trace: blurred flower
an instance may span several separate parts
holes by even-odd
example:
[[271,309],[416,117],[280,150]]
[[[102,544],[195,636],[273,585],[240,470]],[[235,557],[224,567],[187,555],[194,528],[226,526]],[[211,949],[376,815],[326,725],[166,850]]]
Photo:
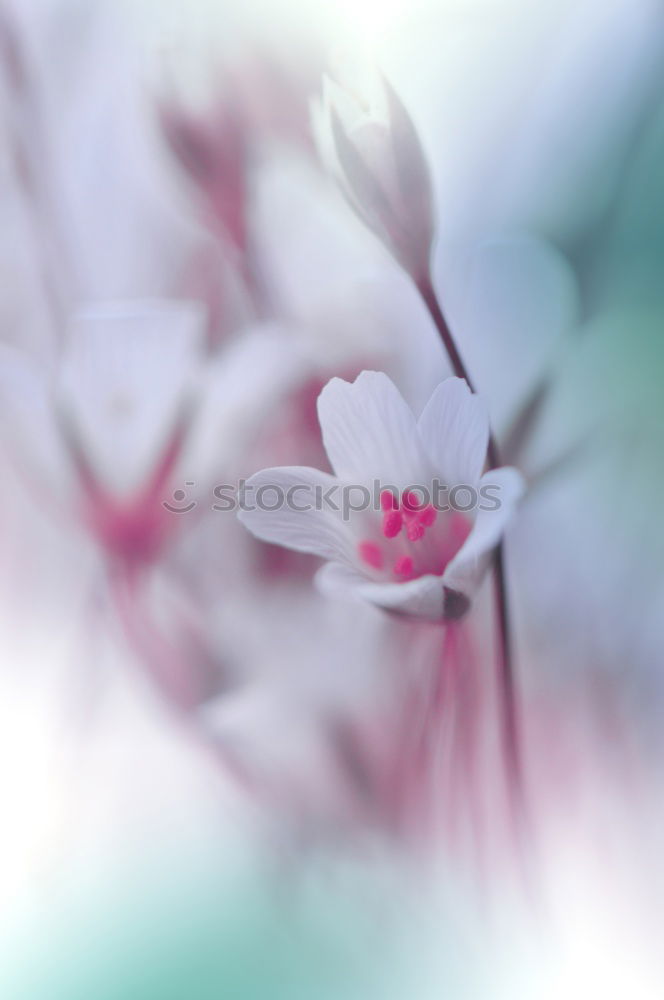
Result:
[[427,273],[433,235],[432,191],[428,168],[419,139],[408,113],[387,80],[376,72],[365,74],[363,79],[343,71],[336,80],[324,75],[322,102],[313,104],[313,126],[323,160],[337,177],[348,200],[360,217],[408,272],[417,279]]
[[274,314],[271,292],[272,275],[266,274],[260,250],[257,246],[255,188],[265,165],[279,159],[286,152],[289,165],[292,158],[313,162],[318,170],[309,122],[308,101],[319,81],[321,61],[314,53],[302,53],[302,60],[284,64],[275,52],[252,49],[219,70],[210,82],[211,94],[203,109],[191,106],[181,94],[169,92],[160,101],[158,111],[160,125],[168,148],[195,198],[202,220],[243,282],[255,314],[263,316]]
[[[289,490],[297,489],[297,500],[271,510],[245,505],[238,516],[261,539],[324,557],[329,563],[318,573],[318,582],[326,593],[353,595],[390,611],[427,620],[456,619],[464,613],[489,564],[491,554],[523,490],[521,475],[512,468],[494,469],[482,476],[489,436],[488,419],[482,404],[461,379],[448,379],[439,385],[418,421],[388,377],[380,372],[363,372],[352,384],[333,378],[319,396],[318,410],[325,448],[337,477],[307,467],[266,468],[246,483],[256,497],[261,487],[289,496]],[[477,492],[489,486],[500,493],[495,509],[476,508],[467,512],[439,509],[428,501],[423,506],[413,491],[418,487],[433,495],[436,480],[452,486],[459,484]],[[381,483],[380,510],[345,511],[319,500],[335,488],[365,489]]]
[[211,484],[214,472],[236,455],[257,416],[255,391],[267,402],[301,373],[297,360],[278,335],[257,327],[215,358],[205,359],[202,349],[204,312],[196,303],[180,301],[137,301],[94,305],[76,313],[70,325],[68,349],[53,376],[18,352],[6,347],[0,357],[0,403],[6,419],[3,430],[22,472],[43,488],[53,505],[75,510],[114,563],[135,569],[159,558],[165,544],[180,528],[178,511],[195,507],[183,489],[175,490],[175,514],[163,506],[173,486],[192,478],[196,487]]
[[264,326],[248,329],[242,338],[211,357],[203,351],[205,311],[195,302],[139,300],[91,305],[76,312],[69,323],[67,348],[53,370],[41,368],[27,356],[9,347],[0,350],[0,426],[7,450],[29,491],[60,526],[72,522],[94,538],[102,555],[100,583],[95,589],[117,619],[152,680],[171,705],[187,711],[229,680],[228,668],[187,589],[163,569],[175,541],[191,534],[210,505],[201,503],[202,494],[227,477],[261,425],[264,405],[270,409],[301,375],[300,361],[278,330]]

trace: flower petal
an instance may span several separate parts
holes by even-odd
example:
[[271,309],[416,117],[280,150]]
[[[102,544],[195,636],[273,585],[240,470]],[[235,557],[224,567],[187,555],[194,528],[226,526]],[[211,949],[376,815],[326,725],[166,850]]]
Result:
[[462,485],[476,486],[480,478],[486,457],[489,435],[489,423],[487,410],[482,400],[470,390],[464,379],[450,378],[442,382],[436,389],[425,407],[418,424],[421,439],[438,474],[449,486]]
[[455,294],[458,298],[453,307],[456,327],[463,336],[464,356],[477,384],[483,387],[483,397],[489,409],[493,428],[503,429],[541,378],[549,372],[570,341],[570,333],[578,326],[580,313],[578,279],[568,258],[548,241],[523,233],[498,231],[486,235],[470,255],[464,268],[460,269]]
[[351,566],[337,562],[328,562],[317,571],[315,578],[315,583],[319,591],[325,596],[333,598],[357,601],[362,599],[359,593],[359,588],[367,583],[366,577],[355,568]]
[[390,583],[382,584],[366,583],[358,590],[361,596],[377,606],[394,613],[430,621],[443,620],[445,599],[443,583],[439,576],[427,575],[406,583]]
[[140,488],[153,471],[172,435],[195,374],[203,327],[202,309],[194,302],[139,300],[96,305],[77,312],[71,325],[71,339],[63,365],[60,387],[60,398],[67,418],[94,471],[107,489],[124,494]]
[[200,385],[198,408],[180,462],[181,478],[203,483],[220,474],[219,470],[235,467],[239,457],[245,453],[252,439],[265,424],[270,412],[288,392],[297,387],[308,372],[302,353],[294,344],[287,331],[268,323],[249,328],[208,363]]
[[414,232],[418,233],[428,257],[433,237],[433,199],[430,172],[421,143],[413,122],[405,106],[389,81],[383,77],[383,88],[388,108],[391,142],[395,157],[395,165],[402,198],[407,205]]
[[332,466],[339,477],[353,483],[363,484],[378,479],[385,485],[391,485],[401,489],[411,485],[428,485],[431,475],[431,467],[420,441],[414,415],[390,379],[383,372],[363,371],[352,384],[335,377],[325,386],[318,399],[318,412],[324,444]]
[[438,621],[444,619],[445,595],[443,582],[440,576],[426,575],[406,583],[371,583],[357,571],[342,565],[330,563],[320,569],[316,575],[315,582],[320,591],[327,596],[358,601],[366,601],[383,610],[402,615],[429,621]]
[[50,381],[46,371],[9,345],[0,344],[0,433],[23,476],[27,476],[34,486],[52,492],[63,500],[72,495],[75,485],[74,474],[64,442],[59,432],[50,391]]
[[363,110],[358,100],[325,72],[322,77],[322,107],[329,120],[335,111],[340,123],[347,133],[369,117],[367,112]]
[[494,509],[479,509],[473,528],[464,544],[448,565],[443,576],[444,585],[470,596],[479,585],[488,567],[492,551],[499,541],[514,510],[525,489],[525,485],[522,475],[515,469],[508,466],[487,472],[480,481],[480,489],[495,487],[491,494],[500,504]]
[[251,533],[262,540],[329,559],[352,563],[354,556],[353,538],[339,511],[333,510],[329,503],[321,503],[321,496],[338,485],[338,479],[316,469],[295,466],[263,469],[247,481],[245,494],[238,517]]

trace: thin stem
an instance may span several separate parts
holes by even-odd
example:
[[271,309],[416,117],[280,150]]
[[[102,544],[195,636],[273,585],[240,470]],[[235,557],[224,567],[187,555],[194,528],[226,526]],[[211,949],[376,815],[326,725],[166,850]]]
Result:
[[455,342],[441,308],[430,277],[428,275],[424,278],[416,281],[416,285],[440,335],[456,376],[465,379],[471,391],[475,391],[474,386],[456,346]]
[[[508,595],[503,544],[501,540],[496,549],[494,565],[494,575],[499,641],[499,661],[498,672],[501,697],[502,735],[507,768],[518,800],[521,801],[522,787],[520,744],[517,720]],[[429,274],[414,281],[440,335],[456,376],[464,379],[473,392],[474,386],[459,352],[441,307]],[[499,452],[494,436],[490,433],[487,452],[489,468],[497,468],[500,464]]]
[[500,645],[499,650],[500,661],[499,672],[503,697],[503,734],[506,762],[516,796],[516,804],[520,809],[523,804],[523,783],[519,728],[517,718],[514,674],[512,658],[512,645],[510,624],[509,599],[505,566],[505,548],[502,540],[496,548],[494,566],[495,594]]

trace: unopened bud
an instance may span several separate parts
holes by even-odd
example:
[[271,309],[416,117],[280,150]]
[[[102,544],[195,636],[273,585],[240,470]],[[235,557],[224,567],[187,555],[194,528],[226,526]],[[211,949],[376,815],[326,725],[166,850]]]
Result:
[[432,190],[428,168],[420,142],[410,116],[387,80],[379,72],[364,73],[361,81],[347,73],[335,74],[335,79],[324,75],[322,100],[313,107],[313,124],[321,155],[326,164],[336,175],[347,198],[356,212],[406,270],[418,280],[427,272],[433,234]]

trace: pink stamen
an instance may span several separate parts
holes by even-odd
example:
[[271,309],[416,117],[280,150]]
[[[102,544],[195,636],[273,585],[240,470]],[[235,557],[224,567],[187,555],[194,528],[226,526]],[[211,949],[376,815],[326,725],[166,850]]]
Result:
[[360,557],[366,564],[372,568],[379,570],[383,568],[384,562],[383,553],[380,547],[376,543],[369,541],[363,541],[358,544],[358,553]]
[[397,498],[391,490],[383,490],[380,495],[380,502],[381,508],[384,512],[397,511],[399,506]]
[[401,512],[394,510],[385,513],[383,517],[383,533],[386,538],[394,538],[400,533],[403,523]]
[[425,527],[418,521],[412,520],[407,526],[407,536],[410,541],[416,541],[422,538],[425,533]]
[[413,561],[411,557],[407,556],[403,556],[398,559],[394,565],[394,569],[393,571],[395,575],[406,578],[411,578],[413,571]]
[[402,496],[402,502],[401,506],[405,516],[413,515],[421,509],[422,505],[416,494],[413,491],[405,490]]
[[429,527],[433,525],[436,520],[438,512],[433,505],[428,505],[419,513],[418,518],[419,523],[425,527]]

